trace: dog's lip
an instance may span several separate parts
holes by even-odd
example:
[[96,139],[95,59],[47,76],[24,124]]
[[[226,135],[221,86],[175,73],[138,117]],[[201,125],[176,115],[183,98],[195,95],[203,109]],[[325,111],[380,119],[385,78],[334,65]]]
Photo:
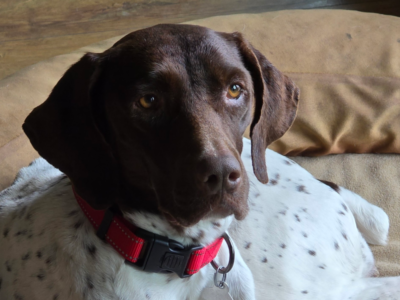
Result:
[[184,226],[174,217],[169,213],[168,212],[164,212],[164,216],[166,217],[167,221],[173,225],[177,226],[186,227]]
[[237,212],[233,211],[230,209],[226,207],[219,207],[215,209],[211,209],[204,214],[204,215],[196,217],[190,219],[175,217],[169,212],[164,210],[163,213],[166,219],[171,225],[176,226],[183,228],[187,228],[192,226],[205,219],[213,219],[217,218],[220,219],[225,218],[229,216],[234,215],[236,219],[243,219],[244,217],[238,215]]
[[198,220],[193,221],[189,221],[186,219],[174,217],[172,214],[166,211],[163,211],[163,214],[168,222],[173,226],[175,227],[186,228],[190,227],[198,223],[201,218]]
[[209,218],[225,218],[232,215],[238,220],[243,220],[247,216],[249,209],[249,203],[243,199],[239,199],[231,198],[224,193],[220,193],[218,198],[218,200],[209,201],[206,205],[210,205],[208,209],[201,207],[199,212],[190,211],[188,210],[186,216],[174,215],[173,208],[169,207],[159,207],[160,211],[171,225],[186,228],[190,227],[196,224],[200,221]]

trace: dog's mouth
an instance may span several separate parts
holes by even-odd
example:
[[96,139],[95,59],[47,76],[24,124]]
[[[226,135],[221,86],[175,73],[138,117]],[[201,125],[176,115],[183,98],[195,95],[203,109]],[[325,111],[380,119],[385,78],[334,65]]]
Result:
[[[193,226],[203,219],[208,218],[225,218],[232,215],[238,220],[244,219],[248,212],[248,202],[249,184],[246,171],[239,156],[237,169],[240,169],[240,175],[235,178],[234,184],[222,183],[220,182],[218,187],[209,186],[202,181],[198,180],[198,176],[194,176],[192,168],[186,167],[187,173],[181,172],[171,173],[170,168],[157,173],[152,171],[150,176],[152,180],[143,180],[143,182],[138,182],[127,175],[127,194],[129,197],[121,203],[123,207],[126,211],[146,211],[161,215],[174,227],[185,228]],[[238,172],[228,172],[224,179],[234,181],[231,177],[236,176]],[[181,170],[184,168],[177,168]],[[148,182],[152,183],[150,186]]]
[[198,223],[200,220],[208,218],[225,218],[232,215],[238,220],[241,220],[245,218],[248,212],[247,194],[246,192],[246,197],[242,197],[239,199],[232,197],[225,197],[215,203],[207,201],[202,205],[196,205],[196,207],[186,207],[186,209],[177,209],[170,205],[166,207],[161,207],[160,210],[170,224],[175,227],[184,227],[182,228],[190,227]]

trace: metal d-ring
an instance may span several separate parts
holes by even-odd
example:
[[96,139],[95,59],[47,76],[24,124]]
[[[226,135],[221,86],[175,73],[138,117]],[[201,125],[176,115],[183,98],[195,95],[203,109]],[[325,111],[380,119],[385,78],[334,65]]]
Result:
[[216,262],[213,260],[212,259],[211,264],[213,267],[217,272],[217,273],[224,274],[228,273],[232,268],[234,264],[235,258],[235,251],[230,238],[228,234],[225,232],[222,237],[223,237],[228,246],[229,252],[229,261],[227,266],[225,267],[218,266]]
[[225,288],[226,274],[227,273],[223,273],[222,276],[221,280],[218,280],[218,277],[217,277],[221,268],[223,268],[224,267],[219,267],[216,271],[214,275],[214,285],[217,287],[221,289],[223,289]]

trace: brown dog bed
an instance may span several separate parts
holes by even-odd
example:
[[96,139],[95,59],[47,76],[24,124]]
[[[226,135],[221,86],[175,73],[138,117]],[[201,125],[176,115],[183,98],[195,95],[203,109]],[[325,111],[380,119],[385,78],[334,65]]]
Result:
[[[377,154],[344,154],[319,157],[297,157],[293,158],[318,178],[333,181],[358,193],[369,201],[382,207],[389,215],[391,222],[389,246],[373,248],[380,274],[387,276],[400,275],[400,187],[400,156],[392,153],[400,153],[400,18],[341,10],[316,10],[311,11],[282,11],[257,14],[216,17],[190,22],[226,32],[239,31],[279,69],[292,78],[301,89],[301,100],[297,118],[289,132],[281,139],[273,144],[271,148],[285,155],[316,155],[346,153],[381,153]],[[55,84],[69,66],[76,61],[86,52],[100,52],[111,46],[120,36],[94,45],[38,63],[0,81],[0,190],[10,185],[18,170],[37,156],[21,129],[22,122],[33,108],[44,101]]]

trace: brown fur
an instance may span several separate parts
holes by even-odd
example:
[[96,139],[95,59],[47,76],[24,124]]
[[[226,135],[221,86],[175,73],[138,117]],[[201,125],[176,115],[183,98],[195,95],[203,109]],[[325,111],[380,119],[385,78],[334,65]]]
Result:
[[332,182],[324,180],[318,180],[321,182],[327,185],[337,192],[338,194],[340,190],[340,189],[338,185]]
[[[295,116],[299,92],[290,79],[280,73],[269,61],[238,34],[219,33],[203,27],[186,25],[159,25],[129,34],[103,53],[88,53],[68,70],[54,88],[48,99],[28,116],[23,127],[33,146],[45,159],[68,175],[78,193],[95,208],[103,209],[115,204],[122,210],[142,210],[161,213],[175,226],[190,226],[209,214],[227,215],[234,214],[237,219],[244,219],[248,210],[247,198],[249,187],[247,176],[240,158],[242,147],[242,134],[255,114],[251,125],[253,166],[257,178],[264,183],[268,182],[264,152],[267,146],[282,135],[290,126]],[[244,87],[243,96],[238,100],[230,100],[224,96],[232,83],[238,83]],[[139,99],[148,94],[156,95],[158,101],[149,109],[140,108]],[[227,184],[227,174],[236,174],[239,179],[231,185]],[[210,174],[217,174],[214,186]]]

